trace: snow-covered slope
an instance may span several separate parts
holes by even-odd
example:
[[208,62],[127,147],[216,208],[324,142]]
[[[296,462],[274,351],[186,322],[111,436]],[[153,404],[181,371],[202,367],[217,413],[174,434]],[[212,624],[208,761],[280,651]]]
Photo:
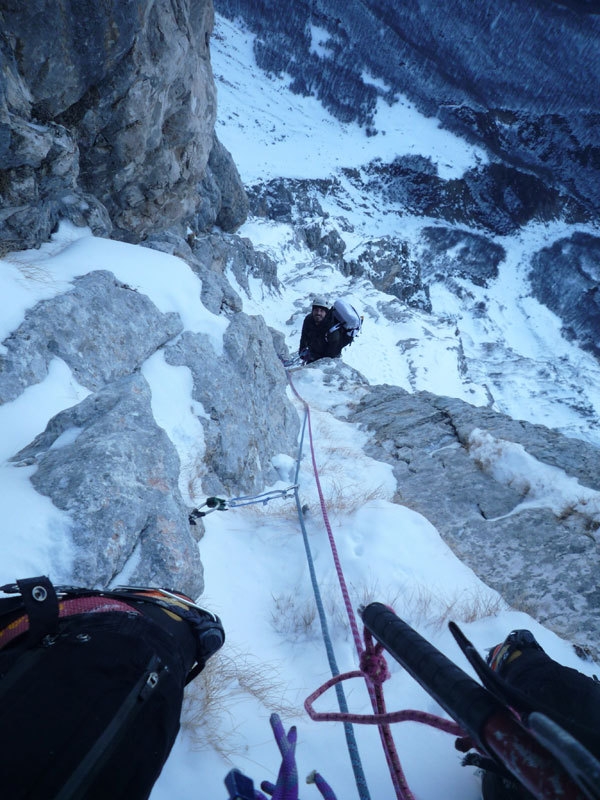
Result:
[[[362,278],[351,278],[323,263],[297,237],[292,225],[253,218],[239,232],[278,259],[281,290],[270,292],[257,277],[250,279],[250,292],[238,287],[246,312],[263,315],[269,325],[285,333],[290,350],[295,348],[312,293],[349,296],[365,315],[364,332],[343,358],[372,383],[385,383],[459,397],[596,442],[600,405],[597,361],[561,337],[559,320],[530,297],[526,277],[529,254],[571,230],[562,224],[532,226],[501,241],[508,253],[497,278],[484,289],[461,278],[431,284],[432,313],[403,306]],[[271,711],[283,713],[285,725],[297,724],[300,780],[315,767],[328,779],[341,800],[357,796],[341,728],[333,723],[312,723],[302,711],[303,699],[330,675],[314,611],[307,565],[294,503],[290,498],[209,515],[200,548],[207,583],[202,602],[223,618],[228,642],[209,670],[210,680],[197,682],[175,749],[152,795],[153,800],[192,800],[225,797],[223,778],[232,765],[258,780],[276,778],[280,759],[267,722]],[[500,641],[512,627],[529,627],[553,657],[590,674],[599,668],[576,657],[572,647],[525,614],[513,611],[452,554],[428,520],[393,501],[398,488],[389,467],[364,455],[365,434],[341,419],[340,410],[357,399],[361,385],[344,383],[318,364],[294,374],[295,387],[312,408],[315,453],[332,527],[354,604],[376,599],[389,603],[447,654],[465,667],[443,623],[455,618],[481,651]],[[358,169],[377,157],[389,159],[399,152],[431,156],[443,175],[457,175],[486,156],[418,116],[408,102],[381,108],[377,126],[388,133],[368,139],[358,127],[335,122],[315,102],[288,93],[285,79],[268,77],[256,70],[248,34],[219,17],[211,51],[219,88],[219,136],[232,153],[246,182],[252,183],[274,177],[337,178],[341,188],[324,206],[356,251],[376,235],[401,235],[414,242],[428,219],[399,216],[395,207],[359,191],[341,168]],[[3,266],[2,320],[6,320],[3,337],[17,326],[26,309],[90,268],[117,269],[121,277],[163,309],[179,312],[185,328],[203,330],[218,340],[222,332],[219,322],[189,299],[198,294],[197,281],[181,262],[175,281],[172,257],[154,253],[148,271],[148,251],[64,228],[47,248],[13,255]],[[0,537],[8,577],[45,572],[67,579],[73,554],[69,551],[68,523],[26,480],[33,468],[17,468],[3,460],[0,486],[3,508]],[[394,728],[397,747],[410,784],[419,800],[479,800],[479,781],[472,769],[462,768],[451,737],[407,723]],[[0,409],[4,460],[42,431],[50,416],[86,395],[64,363],[57,363],[45,381]],[[325,598],[339,666],[344,671],[358,664],[345,619],[306,445],[301,463],[299,486],[318,579]],[[183,466],[199,456],[198,406],[192,398],[188,373],[174,375],[152,362],[143,367],[153,391],[153,410],[158,424],[170,435]],[[369,726],[357,730],[358,743],[373,799],[393,797],[377,732]],[[389,709],[413,707],[436,712],[435,704],[391,660],[386,696]],[[556,501],[557,493],[577,488],[527,459],[540,503]],[[502,470],[503,481],[522,476],[523,460],[495,443],[486,457]],[[294,480],[294,461],[282,456],[276,460],[282,489]],[[352,711],[366,712],[370,704],[359,685],[347,690]],[[315,787],[301,785],[302,798],[317,797]],[[13,534],[25,525],[31,532],[26,541]],[[335,700],[327,695],[318,708],[334,708]],[[86,254],[73,265],[74,250]]]
[[[275,257],[289,300],[285,303],[278,297],[265,297],[260,290],[245,301],[245,310],[263,314],[269,323],[286,332],[291,349],[296,346],[301,322],[313,293],[350,296],[367,319],[362,337],[343,356],[371,380],[458,397],[477,405],[487,404],[514,417],[554,427],[566,434],[599,443],[600,368],[596,359],[562,336],[560,319],[532,297],[527,278],[532,254],[577,230],[598,233],[598,226],[532,223],[511,236],[494,237],[508,254],[499,267],[499,276],[485,288],[461,278],[431,283],[432,314],[406,309],[394,325],[383,324],[381,307],[390,301],[363,279],[353,279],[331,270],[299,241],[290,225],[252,218],[238,231]],[[440,128],[435,119],[422,117],[406,100],[378,106],[377,127],[381,134],[370,138],[357,124],[343,124],[331,117],[316,100],[290,93],[286,77],[267,76],[254,63],[251,33],[218,16],[211,56],[218,89],[217,134],[232,154],[247,186],[277,178],[337,179],[341,190],[320,201],[332,225],[343,231],[347,255],[359,253],[367,241],[386,236],[401,237],[418,251],[420,232],[435,220],[401,214],[397,205],[384,203],[380,197],[348,180],[347,169],[359,170],[377,158],[387,161],[406,154],[430,157],[442,177],[456,177],[487,158],[483,152]]]
[[[298,725],[298,765],[301,778],[316,768],[329,780],[340,799],[357,796],[342,730],[336,723],[312,723],[301,709],[305,697],[330,676],[316,616],[304,548],[293,498],[282,499],[207,516],[205,535],[199,544],[207,586],[201,602],[222,617],[228,639],[222,652],[211,661],[208,681],[195,681],[183,720],[183,731],[153,792],[152,800],[192,800],[225,796],[223,777],[233,765],[258,780],[276,778],[280,758],[269,728],[269,713],[280,712],[286,726]],[[459,622],[482,653],[516,627],[529,627],[552,656],[591,675],[598,666],[578,659],[572,647],[525,614],[509,610],[500,598],[457,559],[424,516],[393,502],[397,488],[390,467],[364,455],[366,435],[339,417],[342,409],[357,399],[361,385],[339,379],[317,364],[293,374],[297,391],[310,404],[315,456],[331,525],[353,605],[375,600],[386,602],[452,658],[466,667],[444,625],[451,618]],[[73,276],[90,268],[108,267],[161,308],[178,312],[187,330],[202,328],[219,340],[214,318],[189,298],[197,294],[197,280],[181,261],[174,281],[174,257],[153,252],[148,270],[149,251],[128,244],[96,239],[83,230],[65,227],[48,247],[11,256],[3,265],[3,302],[13,315],[10,328],[34,302],[64,289]],[[73,553],[69,550],[68,519],[33,489],[28,479],[34,467],[18,467],[3,460],[0,474],[2,567],[6,580],[22,575],[46,573],[68,581]],[[451,737],[407,722],[394,728],[395,741],[411,787],[420,799],[475,800],[479,799],[479,780],[471,769],[462,768]],[[307,440],[302,455],[299,483],[308,535],[340,670],[357,668],[357,657],[349,633],[311,467]],[[87,393],[58,358],[46,379],[0,409],[4,460],[33,438],[57,411],[75,404]],[[152,388],[154,415],[176,446],[182,466],[182,483],[190,484],[185,469],[197,456],[202,437],[188,377],[150,358],[143,371]],[[373,798],[394,796],[377,733],[370,725],[356,731],[362,761]],[[385,686],[389,710],[411,707],[436,712],[433,701],[389,658],[392,679]],[[562,494],[568,504],[578,487],[529,460],[526,466],[540,502],[550,505]],[[523,454],[495,445],[485,454],[491,469],[496,461],[503,480],[523,479]],[[284,286],[278,299],[267,296],[263,303],[272,323],[286,325],[277,308],[292,308],[297,294]],[[290,488],[295,476],[294,460],[280,455],[275,463],[281,479],[275,488]],[[370,703],[359,680],[347,692],[352,711],[368,713]],[[352,346],[360,370],[369,371],[369,350]],[[393,341],[393,325],[382,317],[377,332]],[[317,704],[319,710],[335,708],[335,698],[328,695]],[[301,786],[301,798],[317,797],[315,787]],[[263,287],[256,281],[252,293],[258,307]],[[598,502],[590,491],[585,501]]]
[[[285,332],[290,350],[297,344],[301,322],[313,293],[350,297],[365,315],[364,332],[343,357],[373,383],[388,383],[462,398],[596,442],[600,407],[598,363],[562,337],[560,320],[529,296],[526,274],[531,253],[569,232],[566,224],[533,225],[501,241],[508,254],[497,280],[485,290],[463,280],[431,286],[432,314],[407,308],[393,321],[381,310],[391,301],[364,279],[352,279],[322,264],[298,239],[290,225],[253,218],[239,231],[277,259],[281,293],[267,293],[259,281],[251,282],[251,296],[242,293],[245,311],[264,315],[270,325]],[[299,393],[311,404],[316,424],[316,448],[341,559],[356,602],[377,598],[387,602],[464,667],[443,623],[449,615],[460,621],[482,652],[515,627],[529,627],[554,657],[589,673],[594,669],[575,657],[572,648],[527,616],[510,610],[452,555],[435,532],[419,515],[389,502],[394,492],[384,467],[363,457],[360,433],[327,414],[355,400],[316,365],[294,376]],[[288,93],[285,78],[266,77],[253,63],[249,34],[219,17],[212,51],[219,92],[218,135],[230,150],[247,184],[278,177],[338,178],[348,197],[342,208],[333,196],[326,208],[334,221],[347,220],[349,248],[360,248],[363,241],[388,233],[414,239],[430,219],[399,217],[394,208],[358,191],[344,177],[341,167],[360,168],[369,160],[402,152],[429,155],[443,172],[458,174],[484,155],[438,129],[434,121],[419,118],[407,102],[382,110],[377,126],[389,134],[368,140],[359,128],[332,120],[315,101]],[[202,549],[207,577],[207,603],[223,615],[233,647],[247,655],[250,671],[264,658],[288,687],[275,690],[288,701],[298,703],[328,675],[323,646],[310,610],[308,573],[293,508],[270,508],[210,518]],[[397,746],[412,789],[421,800],[479,798],[479,779],[461,766],[449,736],[408,724],[394,727]],[[266,722],[273,700],[263,706],[240,689],[227,710],[229,732],[218,734],[233,763],[258,781],[276,770],[278,756]],[[342,733],[333,723],[312,723],[300,714],[288,719],[299,727],[298,764],[301,777],[316,767],[329,779],[340,798],[356,797]],[[320,584],[327,594],[341,670],[354,668],[357,662],[340,607],[335,573],[305,456],[299,482],[309,510],[307,522]],[[154,794],[154,800],[172,795],[174,786],[186,797],[186,782],[199,780],[207,797],[218,795],[224,762],[208,749],[194,757],[184,735]],[[375,730],[357,729],[358,743],[373,798],[391,797],[393,792]],[[393,677],[385,689],[389,708],[436,709],[430,699],[392,662]],[[364,691],[355,686],[349,693],[352,711],[368,711]],[[520,470],[509,449],[494,452],[514,477]],[[547,484],[548,498],[560,496],[562,488]],[[302,787],[301,797],[317,796],[314,787]],[[333,708],[336,702],[329,696],[319,707]]]

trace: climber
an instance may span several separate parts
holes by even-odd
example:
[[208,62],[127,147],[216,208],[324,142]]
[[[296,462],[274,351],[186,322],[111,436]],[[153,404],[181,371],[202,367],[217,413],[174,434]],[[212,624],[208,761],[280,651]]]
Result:
[[299,347],[299,357],[307,364],[326,357],[335,358],[339,357],[343,347],[348,342],[344,341],[342,330],[336,326],[332,311],[328,306],[324,298],[318,296],[313,299],[311,313],[306,316],[303,323]]
[[[513,630],[502,643],[492,648],[488,654],[487,663],[509,688],[518,692],[520,696],[567,731],[590,751],[595,758],[600,760],[600,683],[595,679],[560,664],[547,655],[529,630]],[[490,770],[483,773],[482,790],[484,800],[528,800],[533,796],[512,780],[509,775]]]

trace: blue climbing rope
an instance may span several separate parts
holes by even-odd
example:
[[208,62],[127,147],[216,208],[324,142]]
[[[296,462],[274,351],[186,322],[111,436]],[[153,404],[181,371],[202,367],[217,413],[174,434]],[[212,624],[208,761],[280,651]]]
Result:
[[[295,487],[294,491],[299,520],[306,553],[310,576],[329,665],[333,677],[339,676],[340,672],[336,660],[323,603],[316,575],[313,558],[302,512],[298,489],[298,479],[308,415],[308,411],[306,408],[300,440],[294,481]],[[347,745],[360,800],[371,800],[355,737],[352,723],[344,723],[344,728]],[[339,708],[342,713],[348,713],[348,707],[343,687],[340,683],[335,686]]]

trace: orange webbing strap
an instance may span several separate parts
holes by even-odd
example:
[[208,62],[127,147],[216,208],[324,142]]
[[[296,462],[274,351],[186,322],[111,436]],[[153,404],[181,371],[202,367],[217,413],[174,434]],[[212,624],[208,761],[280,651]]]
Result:
[[[58,617],[62,618],[84,613],[109,612],[118,612],[141,613],[132,606],[114,598],[99,596],[85,596],[59,601],[58,607]],[[28,614],[23,614],[5,626],[0,632],[0,650],[11,641],[28,632],[30,628],[30,620]]]

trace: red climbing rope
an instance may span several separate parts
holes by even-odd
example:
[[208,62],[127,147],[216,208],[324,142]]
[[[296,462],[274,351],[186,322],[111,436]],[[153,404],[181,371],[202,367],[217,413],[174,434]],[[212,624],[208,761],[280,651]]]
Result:
[[[390,677],[382,646],[374,641],[368,630],[364,629],[364,645],[361,639],[330,522],[320,481],[314,446],[309,405],[300,395],[294,385],[289,372],[287,372],[288,381],[295,396],[303,404],[306,414],[313,471],[323,517],[342,594],[360,663],[360,669],[333,677],[306,699],[305,708],[311,719],[321,721],[336,721],[377,725],[391,777],[398,800],[415,800],[407,783],[391,732],[390,723],[402,721],[413,721],[422,723],[460,737],[466,734],[455,722],[424,712],[410,710],[388,713],[386,708],[382,683]],[[330,688],[343,681],[360,676],[365,679],[374,714],[370,715],[359,715],[339,712],[319,713],[314,710],[313,703]]]
[[[320,481],[316,460],[309,405],[298,393],[288,371],[287,376],[292,391],[305,408],[307,418],[312,465],[323,517],[343,598],[359,659],[361,658],[364,648],[362,644],[357,624],[329,519]],[[408,786],[396,749],[388,723],[378,722],[380,736],[391,777],[398,800],[415,800]],[[378,715],[386,715],[385,703],[381,686],[367,679],[367,687],[374,713]],[[307,707],[307,713],[311,713]]]
[[371,635],[365,629],[365,641],[367,645],[360,659],[360,669],[352,671],[333,677],[312,693],[305,701],[305,707],[311,718],[317,721],[333,721],[375,725],[395,723],[405,721],[413,721],[431,726],[458,737],[465,737],[465,732],[457,723],[426,712],[414,710],[406,710],[376,714],[355,714],[335,712],[316,712],[313,707],[314,702],[328,690],[340,682],[354,678],[362,678],[371,683],[376,687],[380,687],[390,676],[386,661],[382,654],[383,646],[378,643],[374,645]]

